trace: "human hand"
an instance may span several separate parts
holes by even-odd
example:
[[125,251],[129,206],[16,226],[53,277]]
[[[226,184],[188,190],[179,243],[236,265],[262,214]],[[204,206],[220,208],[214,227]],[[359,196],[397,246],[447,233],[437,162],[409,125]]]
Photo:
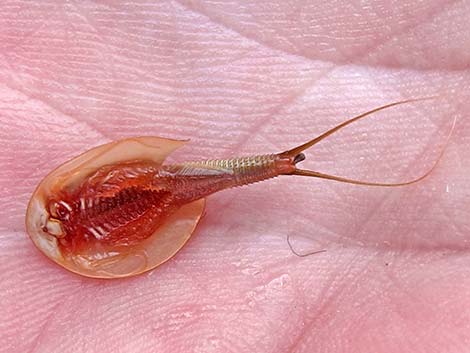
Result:
[[[2,5],[0,91],[2,222],[0,237],[0,351],[20,352],[463,352],[470,341],[468,254],[469,235],[468,138],[470,131],[467,117],[469,80],[468,21],[470,14],[464,2],[448,5],[402,1],[392,7],[384,2],[356,3],[345,1],[330,4],[297,2],[258,3],[131,2],[122,5],[76,4],[57,2],[34,4],[13,1]],[[54,167],[92,146],[124,137],[144,134],[193,140],[174,157],[183,160],[281,151],[301,143],[351,116],[387,102],[439,94],[441,99],[393,109],[354,125],[310,151],[306,165],[320,171],[376,181],[398,181],[421,174],[436,157],[454,116],[460,118],[447,150],[434,174],[417,185],[401,188],[369,188],[291,176],[215,195],[209,199],[206,215],[187,246],[170,261],[148,274],[123,280],[105,281],[83,278],[63,270],[39,253],[25,234],[23,223],[27,201],[39,181]],[[324,253],[298,259],[286,244],[287,234],[298,252],[326,249]]]

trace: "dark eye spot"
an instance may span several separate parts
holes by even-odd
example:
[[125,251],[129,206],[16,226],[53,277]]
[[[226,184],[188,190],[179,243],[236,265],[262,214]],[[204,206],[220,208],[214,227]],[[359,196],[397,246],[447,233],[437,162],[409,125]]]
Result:
[[70,210],[70,206],[62,201],[58,202],[53,202],[50,207],[50,212],[51,216],[57,219],[61,220],[65,220],[69,218],[71,209]]
[[59,203],[57,204],[56,205],[56,211],[58,216],[62,219],[68,216],[69,213],[66,207]]

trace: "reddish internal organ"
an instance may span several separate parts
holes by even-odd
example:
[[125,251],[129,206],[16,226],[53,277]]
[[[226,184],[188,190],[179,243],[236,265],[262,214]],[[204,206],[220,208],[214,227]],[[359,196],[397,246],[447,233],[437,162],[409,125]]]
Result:
[[153,162],[139,161],[132,161],[124,163],[104,166],[93,173],[73,190],[62,189],[59,198],[49,201],[49,212],[51,217],[60,221],[63,235],[59,239],[59,245],[63,251],[76,253],[96,248],[97,244],[116,246],[131,246],[151,236],[170,212],[172,194],[162,178],[158,178],[158,170]]

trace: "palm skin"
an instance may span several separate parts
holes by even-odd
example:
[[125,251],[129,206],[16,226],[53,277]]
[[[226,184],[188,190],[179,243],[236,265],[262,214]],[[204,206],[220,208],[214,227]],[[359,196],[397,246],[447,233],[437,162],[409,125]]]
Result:
[[[13,1],[1,5],[0,116],[2,207],[0,241],[0,352],[15,352],[465,352],[470,344],[469,209],[468,172],[470,168],[468,110],[470,9],[466,3],[403,1],[386,5],[386,1],[317,3],[287,2],[134,2],[123,5],[50,2],[31,3]],[[88,148],[114,139],[145,134],[192,140],[191,144],[174,154],[175,161],[281,151],[297,145],[353,115],[388,102],[437,94],[441,98],[384,112],[350,127],[311,150],[303,166],[324,172],[377,181],[400,181],[423,173],[437,156],[454,117],[458,118],[456,129],[438,168],[425,181],[403,188],[371,188],[300,177],[286,177],[218,194],[209,199],[206,214],[190,242],[174,259],[148,274],[123,280],[105,281],[83,278],[60,269],[36,250],[23,230],[25,207],[35,186],[51,169]],[[298,252],[326,249],[324,253],[298,258],[285,243],[287,234]]]

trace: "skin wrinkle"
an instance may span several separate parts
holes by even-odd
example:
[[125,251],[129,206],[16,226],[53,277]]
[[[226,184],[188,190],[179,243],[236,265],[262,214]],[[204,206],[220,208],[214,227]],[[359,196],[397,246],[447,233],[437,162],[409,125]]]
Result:
[[[47,22],[54,17],[55,13],[53,11],[52,13],[48,13],[49,15],[34,28],[29,32],[25,35],[21,37],[21,41],[17,41],[12,45],[9,46],[2,43],[0,54],[0,56],[7,56],[9,51],[12,51],[17,49],[20,48],[22,49],[22,43],[23,45],[26,41],[26,40],[32,37],[47,25]],[[18,36],[14,37],[18,39]]]
[[[67,3],[75,9],[75,14],[79,15],[85,22],[93,32],[98,38],[103,39],[99,42],[102,46],[104,44],[108,51],[109,55],[106,55],[100,51],[94,51],[98,52],[101,59],[101,63],[106,63],[106,68],[111,75],[111,79],[119,77],[116,72],[116,65],[113,65],[114,61],[110,58],[114,58],[115,51],[113,52],[110,45],[104,36],[101,35],[98,30],[95,26],[89,19],[85,11],[79,11],[80,7],[72,2]],[[66,14],[64,14],[63,19],[67,18]],[[109,60],[112,60],[110,64]],[[69,34],[69,32],[66,33]]]
[[[172,0],[188,10],[205,17],[214,23],[222,26],[227,29],[236,33],[241,37],[248,40],[256,42],[259,45],[271,50],[284,52],[286,54],[301,58],[308,61],[317,60],[317,58],[312,58],[297,52],[288,51],[284,48],[279,48],[256,38],[251,37],[234,28],[220,18],[218,18],[204,11],[200,9],[196,9],[197,5],[193,6],[185,4],[183,0]],[[376,51],[380,51],[381,47],[390,42],[398,36],[396,35],[403,35],[411,32],[424,23],[420,22],[417,22],[410,25],[399,28],[395,31],[390,31],[389,35],[383,37],[381,42],[363,48],[357,53],[358,54],[348,58],[344,58],[344,61],[349,62],[359,62],[369,56]],[[430,21],[441,13],[445,9],[459,2],[459,0],[452,0],[444,3],[443,6],[430,14],[424,21]],[[418,68],[415,70],[427,71],[431,71],[435,69],[432,67],[428,68]],[[387,67],[387,65],[374,65],[366,64],[365,67]],[[456,69],[459,71],[466,70],[467,68]]]
[[[336,243],[340,243],[342,238],[345,238],[343,234],[342,236],[338,231],[333,230],[335,229],[322,224],[316,223],[315,224],[317,234],[312,239],[307,235],[303,234],[299,236],[291,236],[290,242],[294,245],[295,250],[295,239],[302,238],[306,239],[314,246],[311,246],[312,250],[301,251],[301,253],[313,251],[318,247],[319,249],[325,247],[326,247],[327,252],[330,247]],[[363,244],[359,241],[354,241],[354,238],[346,238],[347,242],[348,246],[351,245],[355,245],[362,248]],[[300,216],[302,218],[306,221],[309,220],[307,215],[302,215],[296,214],[296,216]],[[319,246],[323,241],[324,243],[326,238],[327,242],[331,245]]]
[[70,115],[64,111],[57,105],[53,104],[51,100],[42,99],[33,95],[28,94],[26,90],[22,91],[19,87],[8,85],[4,82],[1,83],[11,90],[18,92],[31,100],[40,102],[50,109],[59,113],[64,116],[68,117],[72,121],[78,124],[88,126],[91,132],[95,132],[102,137],[104,141],[108,141],[113,138],[107,136],[104,132],[101,131],[96,127],[90,124],[89,121],[74,117]]
[[[450,211],[445,208],[444,205],[439,205],[436,207],[439,207],[440,211],[445,215],[448,221],[449,228],[455,233],[461,234],[465,234],[466,230],[461,227],[454,221],[452,216],[450,215]],[[464,246],[461,250],[468,250],[468,248]]]
[[[446,3],[445,1],[443,6],[430,14],[428,17],[423,19],[423,22],[417,22],[409,26],[405,26],[402,30],[404,32],[395,32],[391,31],[390,35],[384,38],[384,42],[370,47],[365,51],[369,55],[373,52],[379,51],[381,49],[380,47],[388,43],[392,40],[397,36],[406,34],[411,32],[421,25],[425,23],[430,22],[436,17],[441,14],[442,11],[448,7],[449,7],[460,0],[451,0]],[[359,56],[358,59],[364,58],[366,56]],[[430,68],[426,70],[433,70]]]
[[[253,134],[259,132],[263,131],[263,125],[265,125],[278,114],[297,101],[304,96],[307,91],[319,80],[335,70],[326,69],[323,73],[318,75],[297,90],[292,94],[286,97],[259,122],[253,125],[249,132],[241,141],[231,148],[232,153],[238,153],[247,142],[249,142]],[[264,137],[268,140],[268,135]]]
[[[57,105],[53,105],[50,100],[48,101],[47,101],[43,99],[42,102],[46,104],[46,105],[63,114],[78,122],[84,123],[90,126],[91,130],[101,135],[107,139],[107,140],[111,139],[109,137],[105,136],[103,132],[99,131],[97,127],[92,125],[89,120],[82,120],[78,121],[77,118],[74,118],[70,116],[63,111],[60,110]],[[4,85],[13,90],[16,90],[21,93],[30,98],[35,99],[39,99],[27,94],[26,91],[22,91],[22,90],[16,87],[9,86],[4,83]],[[113,69],[113,77],[116,77],[116,73]],[[7,57],[6,53],[5,53],[4,57]],[[108,67],[112,67],[113,65],[109,66],[108,64]],[[102,62],[107,62],[107,60],[106,60]],[[103,58],[104,60],[104,55]],[[143,78],[145,77],[140,77]]]
[[[401,297],[405,295],[410,299],[411,299],[414,304],[418,305],[422,304],[426,306],[432,307],[433,306],[431,302],[427,301],[422,297],[418,296],[407,289],[405,285],[400,284],[396,275],[391,271],[384,271],[388,281],[387,282],[388,290],[385,292],[391,294],[393,289],[395,293],[400,293]],[[394,311],[397,315],[401,311],[401,307],[395,306]],[[409,261],[400,261],[400,265],[405,265],[409,262],[411,262],[409,258],[405,258]],[[394,307],[394,303],[393,300],[390,300],[391,307]]]
[[[221,26],[227,30],[231,32],[235,33],[240,37],[251,42],[255,42],[256,44],[269,49],[277,50],[276,48],[272,48],[262,42],[258,41],[255,39],[245,35],[239,31],[235,29],[220,21],[217,21],[208,14],[194,8],[190,6],[179,0],[173,0],[173,2],[179,4],[180,6],[188,11],[192,12],[197,15],[203,16],[213,23]],[[294,53],[293,55],[306,59],[306,58],[301,56]]]
[[[343,274],[330,275],[328,281],[323,285],[319,294],[317,297],[318,299],[312,306],[317,307],[316,315],[311,315],[311,319],[305,318],[304,322],[295,342],[289,348],[288,352],[295,352],[298,347],[305,341],[309,339],[308,334],[314,331],[314,327],[321,322],[323,316],[321,313],[326,311],[327,308],[334,305],[335,297],[340,295],[336,288],[335,283],[339,282],[337,279],[341,277],[347,278],[349,274],[352,270],[352,266],[346,266],[347,271]],[[334,291],[328,295],[328,292],[332,292],[332,288],[334,288]],[[353,261],[352,259],[349,263],[351,264]]]
[[[273,271],[272,271],[264,276],[261,284],[257,284],[254,290],[249,292],[256,292],[259,290],[264,294],[264,288],[268,287],[268,296],[272,295],[271,294],[269,288],[273,281],[280,278],[285,272],[285,269],[276,267],[273,267]],[[256,341],[260,344],[264,344],[265,347],[271,347],[271,349],[278,347],[283,347],[284,345],[280,343],[279,337],[274,340],[271,344],[259,337],[257,337]],[[290,317],[299,317],[299,312],[296,305],[290,311]],[[288,288],[283,291],[295,291],[295,287],[289,276]],[[296,298],[291,300],[289,296],[289,301],[293,301],[297,302]],[[279,333],[284,336],[288,333]],[[277,322],[274,322],[270,324],[277,324]],[[290,334],[287,338],[285,339],[290,339]],[[249,309],[246,311],[249,312]]]
[[[343,293],[348,293],[348,289],[354,287],[355,283],[359,281],[359,275],[357,274],[353,282],[343,281],[345,285],[339,286],[333,284],[341,282],[338,278],[347,278],[353,272],[353,268],[352,264],[357,257],[361,261],[360,255],[355,255],[345,267],[346,271],[343,273],[339,273],[335,276],[331,276],[331,280],[327,283],[325,283],[321,292],[318,298],[326,298],[324,299],[319,299],[315,311],[316,315],[312,315],[312,319],[305,318],[306,322],[302,327],[301,332],[296,343],[291,346],[288,352],[296,352],[298,347],[303,343],[302,340],[308,340],[307,334],[314,331],[315,326],[322,320],[324,315],[328,313],[329,308],[334,308],[334,306],[338,301]],[[369,263],[373,262],[372,258],[369,262],[363,265],[363,272],[367,271]],[[327,292],[330,292],[332,288],[334,289],[330,295],[327,295]]]
[[[57,304],[52,307],[50,311],[50,314],[46,316],[45,320],[41,320],[44,322],[40,326],[38,330],[34,330],[33,332],[37,332],[37,336],[32,338],[32,347],[27,350],[30,352],[34,352],[38,350],[44,339],[48,336],[46,336],[47,330],[53,323],[57,322],[57,317],[59,317],[60,313],[64,311],[64,309],[68,310],[71,308],[63,305],[71,298],[74,299],[74,296],[68,296],[66,291],[63,293],[66,294],[59,297]],[[27,306],[30,304],[27,302],[22,302],[21,305]],[[58,295],[54,295],[54,299],[57,300]],[[50,262],[45,259],[40,259],[45,262]],[[28,281],[23,284],[27,285]],[[36,296],[36,290],[34,294]],[[39,350],[41,352],[44,350]],[[40,303],[42,303],[42,299]],[[77,288],[77,286],[74,287]],[[31,333],[31,331],[28,332]]]
[[[39,95],[31,94],[26,90],[22,90],[19,85],[13,84],[13,86],[11,81],[9,85],[7,82],[3,81],[1,84],[11,90],[18,92],[22,95],[28,99],[32,101],[37,101],[43,103],[47,107],[48,107],[52,110],[57,112],[75,122],[78,124],[84,125],[90,127],[91,132],[94,132],[100,135],[104,140],[110,140],[111,138],[107,136],[95,126],[91,125],[88,120],[82,120],[78,117],[74,117],[70,115],[61,109],[57,104],[53,104],[51,99],[46,100],[44,94],[43,98],[40,98]],[[11,68],[11,64],[7,61],[6,62]]]
[[[432,253],[438,251],[446,250],[455,251],[459,249],[464,250],[462,251],[468,250],[468,246],[462,245],[452,244],[445,246],[445,244],[439,243],[436,245],[428,245],[427,242],[427,237],[434,238],[439,238],[437,237],[433,237],[434,234],[438,235],[440,233],[436,233],[437,230],[429,234],[420,234],[415,230],[419,229],[418,225],[412,227],[411,232],[415,234],[415,238],[419,244],[421,239],[422,243],[426,245],[414,246],[415,250],[419,251],[422,253],[426,253],[430,252]],[[449,225],[453,223],[452,219],[448,216],[447,223]],[[427,215],[426,211],[421,211],[422,214]],[[443,207],[438,204],[437,207]],[[464,234],[463,232],[459,234]]]
[[[392,289],[396,291],[393,293],[399,293],[401,301],[404,295],[410,299],[415,305],[423,305],[423,307],[433,308],[433,303],[425,300],[425,298],[418,296],[414,293],[410,292],[404,285],[399,284],[396,276],[392,276],[392,271],[386,271],[385,273],[389,281],[388,285],[391,289],[386,291],[388,293],[392,293]],[[407,340],[409,348],[416,347],[416,342],[424,342],[425,337],[428,333],[428,335],[439,334],[439,330],[431,331],[432,330],[424,332],[417,332],[413,337],[409,337],[405,336],[401,339]],[[399,313],[403,311],[401,307],[396,305],[393,300],[388,300],[388,303],[392,309],[393,313],[401,318],[403,323],[407,323],[408,320]],[[435,326],[435,321],[430,322],[428,327],[432,325]],[[413,327],[408,327],[409,330],[413,330]],[[421,334],[421,337],[417,337],[417,336]]]
[[40,327],[38,330],[38,334],[34,339],[31,344],[32,346],[30,350],[28,350],[28,353],[34,353],[38,351],[41,352],[40,348],[42,341],[46,335],[48,329],[52,322],[54,322],[54,318],[56,314],[56,310],[60,311],[63,306],[63,304],[66,300],[66,298],[64,298],[64,300],[58,303],[51,309],[50,313],[46,318],[44,322]]
[[[286,347],[286,352],[295,352],[298,347],[302,345],[305,338],[309,333],[308,328],[314,325],[317,320],[315,318],[310,321],[305,322],[305,319],[302,319],[301,329],[296,331],[298,332],[293,338],[291,344]],[[300,307],[306,308],[309,306],[315,306],[313,305],[309,305],[306,299],[307,295],[305,291],[301,290],[301,285],[297,283],[297,286],[294,286],[294,290],[295,294]],[[324,286],[325,291],[329,286]],[[320,295],[318,297],[322,299],[323,295]]]

